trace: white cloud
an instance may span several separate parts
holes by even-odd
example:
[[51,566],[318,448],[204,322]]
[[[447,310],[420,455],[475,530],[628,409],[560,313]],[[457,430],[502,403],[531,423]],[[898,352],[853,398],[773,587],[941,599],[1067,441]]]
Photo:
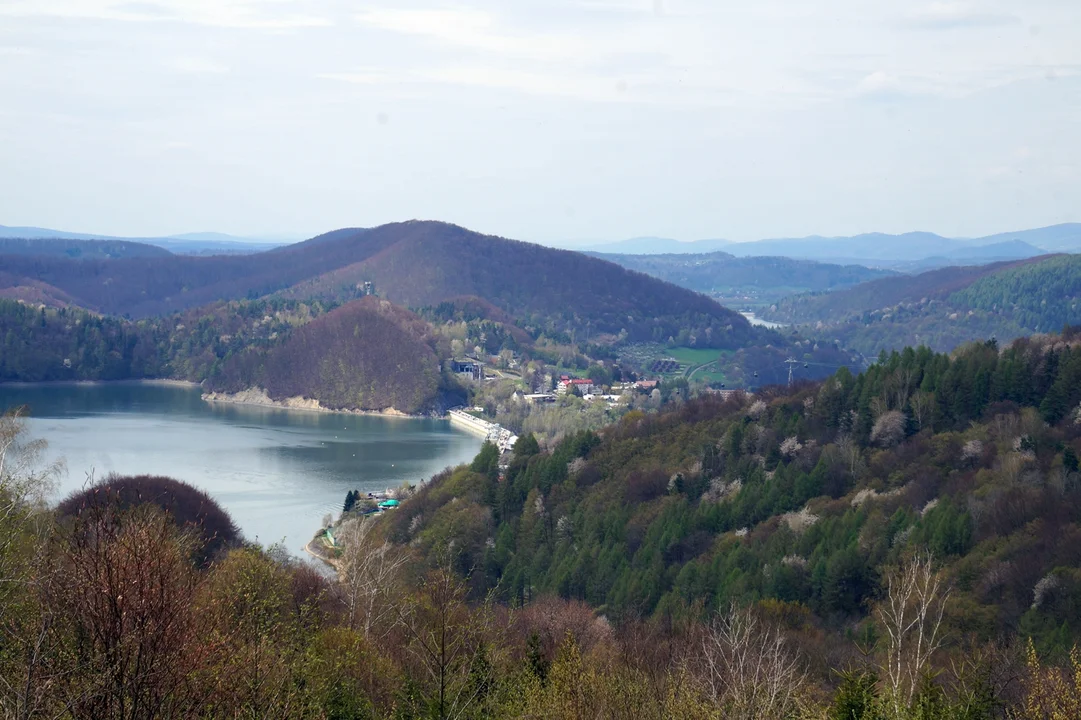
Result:
[[243,29],[284,30],[327,26],[332,22],[323,14],[299,11],[293,6],[308,7],[319,5],[316,1],[298,2],[291,0],[157,0],[150,2],[116,3],[110,0],[12,0],[8,0],[0,6],[0,16],[77,18],[132,22],[181,22],[212,27]]
[[373,8],[353,16],[355,21],[363,26],[402,34],[421,36],[464,51],[485,53],[506,57],[547,62],[582,60],[605,53],[608,47],[590,47],[586,39],[575,33],[549,34],[533,32],[515,32],[499,21],[495,14],[483,10],[466,8],[448,9],[421,9]]
[[1003,12],[983,9],[970,2],[934,2],[909,14],[906,18],[907,24],[914,28],[943,30],[993,27],[1021,24],[1021,18],[1012,12]]
[[178,72],[186,74],[223,74],[228,72],[229,68],[223,64],[211,58],[205,57],[187,56],[173,58],[166,62],[166,66]]
[[[0,179],[0,218],[20,214],[24,224],[102,225],[75,217],[124,218],[123,202],[110,207],[105,187],[138,198],[174,228],[194,209],[210,208],[195,224],[244,231],[242,215],[313,228],[421,215],[443,217],[510,235],[710,234],[740,237],[818,231],[930,227],[949,232],[957,217],[990,224],[1020,211],[1016,185],[1032,182],[1031,208],[1074,207],[1080,166],[1079,111],[1081,2],[1056,0],[888,3],[863,0],[663,0],[255,0],[0,0],[0,134],[0,165],[41,169],[39,178]],[[1005,178],[984,195],[969,190],[996,173]],[[574,219],[550,209],[577,208]],[[238,200],[237,187],[253,188]]]

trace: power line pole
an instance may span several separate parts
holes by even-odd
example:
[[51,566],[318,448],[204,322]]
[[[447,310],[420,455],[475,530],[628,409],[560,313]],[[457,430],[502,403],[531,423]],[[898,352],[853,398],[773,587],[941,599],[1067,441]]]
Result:
[[789,357],[785,362],[788,366],[788,387],[791,387],[793,379],[793,371],[794,365],[798,363],[799,361],[791,357]]

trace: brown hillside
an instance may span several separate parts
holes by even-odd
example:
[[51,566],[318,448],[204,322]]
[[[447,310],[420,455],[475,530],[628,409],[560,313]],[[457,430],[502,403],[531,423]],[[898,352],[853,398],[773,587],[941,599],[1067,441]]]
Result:
[[224,300],[263,296],[364,258],[382,249],[378,243],[393,241],[384,235],[367,243],[367,232],[358,228],[331,232],[301,243],[247,256],[178,256],[126,258],[111,260],[78,260],[65,257],[13,255],[0,256],[0,270],[6,271],[7,279],[0,275],[0,288],[28,284],[26,279],[38,280],[57,287],[72,296],[80,306],[108,314],[144,317],[172,312]]
[[[741,347],[753,339],[756,333],[742,317],[701,295],[604,261],[577,253],[475,233],[457,226],[434,222],[414,221],[388,225],[368,231],[368,242],[386,247],[362,260],[304,282],[287,291],[294,297],[339,297],[372,280],[380,294],[399,304],[414,307],[430,306],[468,296],[480,298],[521,321],[589,337],[626,330],[631,340],[665,339],[686,328],[697,331],[699,344],[715,347]],[[374,242],[388,234],[397,239],[391,243]]]
[[0,298],[15,300],[34,305],[42,305],[50,307],[66,307],[77,302],[65,292],[44,282],[0,271]]
[[343,301],[356,297],[358,284],[373,279],[379,294],[398,304],[419,308],[466,296],[479,297],[523,324],[543,331],[573,334],[579,339],[625,331],[631,340],[664,340],[685,330],[697,345],[731,349],[747,345],[761,336],[741,316],[698,294],[593,257],[480,234],[447,223],[414,221],[387,225],[368,230],[340,230],[291,246],[249,256],[135,258],[95,261],[52,257],[0,256],[0,268],[13,277],[0,288],[29,284],[26,279],[48,283],[73,297],[78,305],[104,313],[145,317],[207,304],[217,300],[257,297],[285,290],[295,298],[323,297]]
[[393,408],[406,413],[418,413],[434,409],[440,400],[440,362],[428,342],[428,325],[412,313],[385,300],[368,297],[347,304],[291,332],[285,342],[269,349],[250,348],[227,361],[221,371],[207,382],[210,389],[225,392],[236,392],[252,387],[262,387],[275,400],[298,397],[316,400],[325,408],[377,411]]

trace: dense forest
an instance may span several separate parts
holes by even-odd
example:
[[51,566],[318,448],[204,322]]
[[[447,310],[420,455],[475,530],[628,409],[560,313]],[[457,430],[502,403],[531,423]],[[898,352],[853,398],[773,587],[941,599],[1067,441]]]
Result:
[[136,322],[96,315],[74,308],[36,308],[14,301],[0,299],[0,381],[116,380],[164,378],[202,382],[208,391],[232,393],[261,387],[273,401],[302,396],[334,409],[383,410],[391,408],[408,413],[430,412],[465,399],[454,380],[443,377],[439,360],[448,352],[430,325],[408,311],[371,296],[340,306],[273,299],[219,303],[173,315]]
[[216,373],[223,362],[247,348],[272,344],[295,327],[305,323],[329,309],[321,305],[269,300],[220,303],[174,315],[136,322],[108,316],[100,316],[78,308],[35,307],[21,302],[0,299],[0,381],[52,381],[163,378],[200,381]]
[[1020,262],[943,269],[912,276],[881,279],[832,293],[797,295],[777,303],[762,315],[773,320],[815,328],[815,332],[839,342],[843,346],[874,357],[880,349],[892,349],[921,343],[946,352],[963,343],[995,337],[1003,342],[1035,332],[1055,332],[1067,324],[1081,323],[1081,256],[1069,255],[1036,258]]
[[[721,399],[713,395],[676,403],[658,413],[633,412],[602,432],[571,434],[547,447],[524,435],[507,461],[487,445],[471,464],[441,473],[376,520],[345,515],[338,523],[333,581],[278,551],[252,546],[231,535],[231,523],[202,496],[158,478],[108,479],[50,512],[39,501],[49,476],[17,415],[0,421],[0,607],[0,704],[15,717],[526,718],[799,718],[829,720],[1075,719],[1081,711],[1081,660],[1074,649],[1081,633],[1081,329],[999,346],[987,341],[944,356],[924,347],[886,355],[859,376],[843,370],[824,382]],[[230,539],[208,550],[203,516]]]
[[[1063,652],[1081,635],[1072,600],[1030,608],[1031,590],[1040,579],[1081,561],[1073,544],[1051,541],[1077,533],[1081,510],[1077,471],[1081,432],[1081,334],[1019,341],[1001,353],[993,343],[971,346],[952,357],[921,348],[888,355],[858,377],[844,370],[822,384],[735,400],[700,399],[660,415],[631,414],[602,434],[573,435],[545,454],[523,442],[502,481],[461,470],[431,484],[387,521],[395,540],[435,548],[453,537],[480,596],[493,589],[511,603],[551,591],[601,607],[611,617],[660,615],[672,621],[746,597],[798,602],[826,621],[858,617],[875,591],[878,569],[917,547],[926,547],[964,576],[957,597],[971,604],[963,621],[985,641],[1020,625],[1036,630],[1041,649]],[[1068,598],[1081,589],[1064,576],[1060,587]],[[991,572],[1000,573],[992,586],[980,584]]]
[[841,265],[779,257],[737,257],[725,251],[699,254],[612,254],[590,253],[597,257],[718,299],[742,306],[769,305],[790,295],[802,293],[831,291],[894,275],[891,271],[867,268],[859,265]]

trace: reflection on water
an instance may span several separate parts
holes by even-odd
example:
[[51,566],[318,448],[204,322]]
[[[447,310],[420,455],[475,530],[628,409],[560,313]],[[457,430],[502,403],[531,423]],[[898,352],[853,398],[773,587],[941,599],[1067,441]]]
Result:
[[64,458],[67,467],[55,500],[83,486],[89,476],[100,478],[111,473],[168,475],[205,489],[230,512],[247,538],[266,544],[281,541],[295,554],[309,539],[326,513],[339,511],[348,489],[378,490],[424,479],[445,467],[469,461],[479,449],[479,439],[455,429],[446,420],[343,415],[203,403],[199,389],[127,383],[89,385],[0,386],[0,409],[24,404],[30,409],[30,433],[49,442],[49,458]]

